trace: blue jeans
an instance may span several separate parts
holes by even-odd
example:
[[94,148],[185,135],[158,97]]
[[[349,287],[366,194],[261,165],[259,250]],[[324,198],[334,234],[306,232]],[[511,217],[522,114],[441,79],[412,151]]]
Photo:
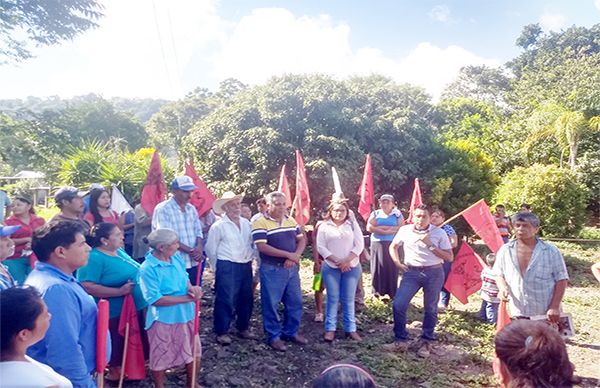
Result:
[[411,301],[415,294],[422,288],[424,295],[424,314],[422,330],[422,338],[430,340],[435,340],[434,331],[437,321],[437,305],[439,298],[440,291],[444,282],[444,271],[442,266],[430,269],[418,269],[410,268],[403,276],[393,301],[394,331],[395,337],[397,341],[401,341],[408,340],[409,335],[406,329],[407,312]]
[[[440,305],[444,305],[446,308],[449,304],[450,299],[451,295],[450,292],[443,287],[440,293],[440,299],[439,303]],[[444,261],[443,265],[444,273],[444,285],[445,283],[451,270],[453,262]]]
[[342,304],[342,314],[344,331],[348,333],[356,331],[355,309],[355,296],[358,283],[361,273],[361,268],[359,264],[346,273],[337,268],[333,268],[324,263],[322,267],[322,276],[327,290],[325,326],[325,331],[336,331],[338,308],[338,302]]
[[499,303],[494,303],[483,300],[480,308],[479,317],[484,321],[489,323],[496,324],[498,311]]
[[216,292],[215,296],[214,313],[214,332],[218,335],[223,335],[228,333],[232,321],[237,315],[236,322],[236,328],[240,332],[248,329],[253,307],[252,272],[252,263],[236,263],[225,260],[217,260],[216,268],[215,285]]
[[[287,269],[282,266],[274,265],[262,262],[260,268],[261,302],[264,330],[268,340],[270,343],[283,337],[293,337],[298,334],[302,313],[302,296],[299,273],[299,267],[296,265],[291,268]],[[280,320],[278,309],[280,301],[284,304],[283,328]]]

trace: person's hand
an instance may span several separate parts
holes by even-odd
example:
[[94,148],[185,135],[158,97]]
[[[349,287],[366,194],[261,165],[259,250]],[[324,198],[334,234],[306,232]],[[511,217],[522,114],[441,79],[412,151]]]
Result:
[[25,250],[31,250],[31,245],[32,247],[31,241],[30,241],[26,243],[24,249]]
[[192,286],[188,288],[188,294],[193,300],[197,301],[201,299],[203,294],[202,288],[198,286]]
[[190,250],[189,254],[192,259],[197,262],[198,262],[202,261],[203,257],[203,255],[202,250],[198,249],[199,248],[195,248],[191,250]]
[[337,265],[339,265],[342,261],[341,259],[334,255],[331,255],[326,259],[333,263]]
[[316,260],[315,261],[313,267],[313,273],[316,274],[321,272],[322,264],[322,260],[318,259]]
[[546,314],[548,320],[552,323],[559,323],[560,313],[559,309],[549,308]]
[[408,266],[398,261],[394,261],[394,263],[398,269],[402,272],[407,272],[409,270]]
[[289,269],[296,265],[297,263],[294,261],[287,259],[284,263],[284,268]]
[[136,285],[129,280],[119,288],[121,295],[126,295],[130,294],[133,290],[135,286]]
[[300,261],[301,254],[296,252],[289,252],[286,258],[286,259],[298,264]]
[[508,289],[501,289],[498,295],[500,299],[508,303],[509,295]]
[[345,261],[347,262],[340,263],[338,266],[342,273],[348,272],[352,269],[349,262]]
[[424,235],[419,239],[428,247],[433,245],[433,243],[430,238],[429,235],[429,233],[428,233]]

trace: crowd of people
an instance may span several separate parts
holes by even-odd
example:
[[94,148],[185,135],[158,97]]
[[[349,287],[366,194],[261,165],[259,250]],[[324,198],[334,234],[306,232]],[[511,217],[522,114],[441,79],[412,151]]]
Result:
[[[275,191],[256,202],[258,212],[254,215],[241,194],[227,192],[215,201],[210,211],[200,216],[190,202],[192,192],[197,188],[190,176],[178,176],[171,182],[171,196],[149,212],[139,203],[132,212],[118,214],[111,209],[110,194],[99,185],[86,194],[72,187],[62,187],[53,197],[60,212],[47,223],[35,214],[30,198],[18,195],[9,202],[11,213],[0,230],[0,285],[2,348],[0,358],[1,386],[26,386],[93,387],[95,369],[98,299],[109,300],[108,380],[120,379],[125,338],[119,333],[119,319],[126,295],[133,298],[142,332],[143,347],[156,387],[165,387],[165,370],[185,365],[189,386],[200,364],[201,346],[196,330],[197,305],[202,296],[201,277],[205,262],[215,271],[213,329],[216,342],[225,347],[235,340],[254,340],[259,338],[250,325],[256,288],[260,283],[260,303],[265,341],[274,351],[285,352],[290,345],[304,346],[310,341],[300,331],[303,307],[299,265],[308,241],[304,230],[289,214],[285,194]],[[322,282],[315,288],[316,322],[323,322],[323,341],[335,342],[339,307],[344,334],[349,341],[363,341],[357,330],[356,308],[362,301],[362,262],[370,262],[372,295],[393,305],[393,341],[382,348],[389,352],[407,352],[411,343],[407,323],[407,312],[417,291],[423,290],[423,323],[416,354],[427,358],[436,339],[438,312],[449,307],[450,293],[444,288],[459,241],[456,231],[446,224],[443,209],[417,205],[408,224],[391,194],[380,195],[378,205],[366,222],[366,229],[371,235],[368,249],[360,226],[346,198],[337,192],[312,233],[314,268]],[[500,204],[493,215],[505,243],[496,254],[486,256],[487,267],[482,273],[481,320],[495,324],[500,300],[507,300],[513,322],[496,336],[496,352],[502,363],[505,386],[569,386],[574,379],[563,340],[546,326],[529,318],[545,314],[550,322],[557,322],[569,276],[560,250],[538,237],[539,220],[527,204],[509,220]],[[375,387],[373,376],[355,365],[334,365],[323,372],[314,383],[319,387]],[[596,265],[593,270],[600,281],[600,268]],[[539,371],[531,366],[539,362]]]

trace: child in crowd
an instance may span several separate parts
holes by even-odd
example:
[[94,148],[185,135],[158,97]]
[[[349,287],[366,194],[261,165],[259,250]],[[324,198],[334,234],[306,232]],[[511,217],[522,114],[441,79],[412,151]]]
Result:
[[482,299],[482,303],[479,315],[482,320],[492,324],[496,324],[498,308],[500,301],[498,297],[499,290],[497,286],[492,268],[496,259],[495,254],[488,254],[486,257],[486,262],[488,267],[484,268],[481,273],[482,285],[480,290],[480,294]]

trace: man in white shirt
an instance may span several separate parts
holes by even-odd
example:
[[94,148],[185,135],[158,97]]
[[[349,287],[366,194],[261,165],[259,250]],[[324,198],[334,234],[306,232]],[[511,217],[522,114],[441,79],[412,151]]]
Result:
[[254,335],[250,332],[249,327],[253,307],[252,272],[253,247],[251,223],[241,216],[241,205],[242,195],[237,195],[232,192],[227,192],[213,203],[213,209],[216,214],[225,214],[212,225],[205,248],[207,256],[216,260],[214,320],[214,330],[217,342],[223,345],[228,345],[233,341],[228,334],[231,322],[237,315],[236,326],[239,336],[244,339],[255,339]]
[[[414,296],[419,290],[423,288],[424,300],[424,314],[421,339],[429,341],[435,340],[434,330],[437,323],[437,306],[440,292],[444,282],[444,271],[442,266],[445,261],[453,261],[452,247],[447,235],[443,229],[430,224],[430,209],[422,203],[415,210],[413,218],[414,224],[403,225],[398,231],[389,248],[390,254],[395,264],[404,274],[396,293],[393,302],[394,328],[395,342],[385,347],[389,350],[396,351],[407,350],[409,335],[406,329],[407,311]],[[401,246],[404,250],[404,263],[401,263],[397,249]]]

